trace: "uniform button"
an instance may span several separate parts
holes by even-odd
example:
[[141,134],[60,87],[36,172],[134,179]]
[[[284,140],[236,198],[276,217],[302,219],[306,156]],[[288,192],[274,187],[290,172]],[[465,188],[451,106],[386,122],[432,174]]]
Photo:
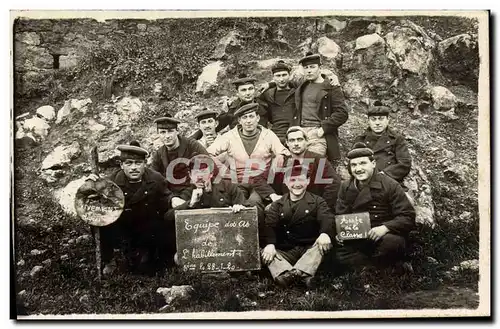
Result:
[[294,118],[295,119],[297,119],[296,115]]
[[377,216],[379,215],[374,215],[375,218],[379,217]]
[[124,195],[128,195],[127,191],[126,193],[125,191]]
[[225,200],[223,199],[222,197],[220,200],[221,202]]
[[145,190],[144,194],[148,194],[147,190],[146,192]]
[[387,164],[391,164],[390,160],[389,162],[388,160]]
[[387,141],[387,143],[390,143],[390,141]]
[[305,212],[307,215],[309,212],[309,210],[306,209]]
[[369,144],[371,142],[368,141],[365,143]]
[[145,206],[148,206],[147,202],[146,204],[145,202]]
[[376,205],[373,205],[373,208],[376,208]]
[[286,231],[287,234],[290,234],[290,231]]
[[284,216],[284,213],[279,214],[282,216]]

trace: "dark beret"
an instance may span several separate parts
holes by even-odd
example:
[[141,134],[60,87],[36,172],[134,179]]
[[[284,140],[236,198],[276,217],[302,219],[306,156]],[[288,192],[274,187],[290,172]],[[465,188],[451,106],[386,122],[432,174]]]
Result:
[[254,84],[256,80],[255,78],[249,77],[241,77],[231,83],[237,87],[238,87],[242,85],[249,84]]
[[196,118],[198,122],[209,117],[217,118],[218,112],[211,110],[205,109],[201,112],[199,113],[194,117]]
[[358,143],[355,143],[352,149],[348,152],[347,157],[348,159],[352,159],[365,156],[369,157],[374,155],[373,151],[369,148],[365,144],[361,142],[356,142]]
[[120,154],[120,158],[123,159],[138,159],[143,160],[147,157],[148,153],[148,151],[138,146],[130,145],[118,145],[117,148],[121,153]]
[[161,117],[154,120],[154,124],[155,122],[157,126],[157,128],[168,129],[173,128],[177,128],[177,125],[182,122],[181,121],[177,119],[170,117]]
[[321,63],[321,59],[319,54],[310,54],[308,53],[307,55],[299,60],[299,64],[303,66],[305,66],[311,64],[316,64],[320,65]]
[[253,111],[257,112],[259,107],[259,104],[257,103],[251,103],[244,105],[237,109],[234,113],[235,117],[239,117],[245,114]]
[[388,116],[391,111],[392,110],[388,107],[383,105],[378,105],[380,106],[372,106],[368,109],[367,114],[369,116]]
[[287,65],[284,61],[280,60],[277,63],[272,66],[271,70],[273,74],[277,72],[284,71],[290,72],[291,70],[290,66]]

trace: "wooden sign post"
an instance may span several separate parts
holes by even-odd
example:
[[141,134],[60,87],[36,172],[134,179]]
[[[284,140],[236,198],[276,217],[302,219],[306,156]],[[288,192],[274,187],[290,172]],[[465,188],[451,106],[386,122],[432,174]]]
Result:
[[258,232],[258,220],[256,207],[244,209],[234,214],[230,208],[215,208],[175,211],[176,238],[177,244],[177,255],[180,267],[185,271],[213,272],[257,270],[261,268]]
[[339,215],[335,216],[336,227],[340,240],[348,240],[365,239],[368,237],[368,233],[371,228],[370,218],[368,212],[364,212],[362,213],[347,214]]

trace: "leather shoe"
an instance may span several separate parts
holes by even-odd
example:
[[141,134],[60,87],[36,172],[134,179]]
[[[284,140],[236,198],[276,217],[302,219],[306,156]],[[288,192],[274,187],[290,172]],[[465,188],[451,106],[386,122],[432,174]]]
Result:
[[284,288],[289,286],[293,284],[296,279],[296,276],[294,272],[290,271],[286,271],[275,278],[276,283],[280,286]]

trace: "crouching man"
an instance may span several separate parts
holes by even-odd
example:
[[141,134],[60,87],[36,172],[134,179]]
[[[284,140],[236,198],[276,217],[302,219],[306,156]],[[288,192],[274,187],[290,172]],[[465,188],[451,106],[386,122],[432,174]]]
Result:
[[344,241],[337,239],[340,245],[336,250],[337,259],[342,264],[352,267],[370,265],[385,265],[393,263],[403,258],[406,246],[406,240],[408,233],[415,227],[415,211],[405,194],[404,190],[398,182],[387,175],[383,174],[376,169],[377,164],[372,150],[363,143],[356,143],[347,156],[349,160],[349,171],[352,177],[349,181],[342,182],[336,206],[336,215],[365,212],[370,214],[371,229],[368,233],[368,239]]
[[[115,172],[108,178],[119,186],[123,192],[125,200],[124,210],[118,219],[111,224],[100,228],[102,260],[104,264],[103,274],[108,275],[114,272],[117,266],[114,256],[114,249],[119,248],[123,249],[133,272],[137,272],[153,274],[155,270],[162,268],[169,257],[173,260],[173,248],[175,241],[175,232],[168,228],[164,219],[172,194],[168,188],[167,182],[161,174],[153,170],[146,168],[146,158],[149,153],[136,142],[132,142],[131,145],[120,145],[116,148],[120,151],[121,169]],[[97,175],[91,175],[89,179],[96,180]]]
[[266,217],[264,232],[264,240],[267,244],[261,253],[263,262],[267,265],[272,276],[278,285],[285,287],[302,281],[310,288],[313,284],[313,279],[325,253],[332,247],[333,227],[334,217],[327,204],[323,198],[306,191],[310,179],[309,176],[308,167],[298,166],[292,168],[285,174],[285,183],[290,191],[277,201],[273,202]]

